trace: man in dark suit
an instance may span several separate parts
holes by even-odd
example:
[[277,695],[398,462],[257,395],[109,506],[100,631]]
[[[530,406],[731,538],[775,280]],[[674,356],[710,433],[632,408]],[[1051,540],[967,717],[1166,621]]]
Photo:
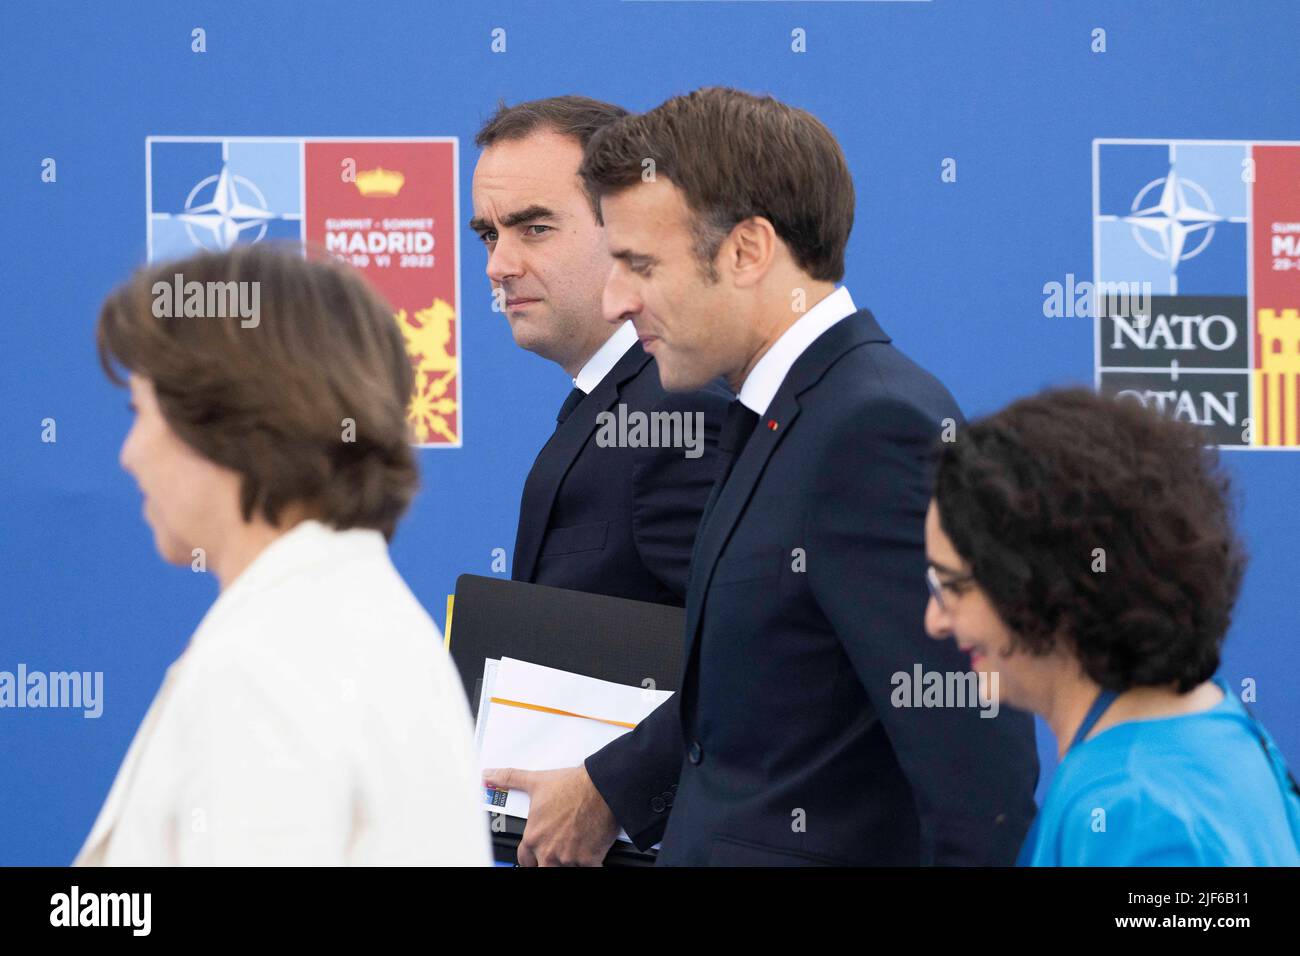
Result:
[[[654,361],[635,340],[587,394],[576,385],[557,417],[557,428],[538,456],[524,485],[511,577],[516,580],[678,606],[684,603],[689,559],[701,513],[717,473],[717,433],[731,396],[716,386],[699,393],[673,394],[664,392]],[[602,425],[617,427],[620,404],[626,416],[643,413],[645,422],[667,422],[670,436],[678,421],[693,447],[623,447],[601,444]],[[620,336],[610,342],[621,347]]]
[[[640,345],[633,324],[622,317],[606,322],[600,303],[611,265],[597,206],[576,174],[586,144],[597,130],[626,114],[621,108],[583,97],[565,96],[499,108],[475,138],[482,152],[474,173],[472,227],[488,249],[487,272],[517,344],[563,367],[574,383],[558,412],[556,428],[537,457],[524,485],[512,569],[513,579],[681,607],[685,601],[689,560],[701,514],[717,474],[717,433],[731,395],[722,386],[705,382],[698,391],[670,393],[663,388],[655,361]],[[548,840],[548,807],[566,805],[565,793],[587,782],[584,768],[540,773],[511,772],[505,785],[530,792],[532,810],[518,856],[524,864],[538,861],[532,847],[542,842],[541,862],[599,862],[608,846],[585,853]]]
[[573,828],[607,834],[601,803],[642,847],[662,838],[661,864],[1010,864],[1033,816],[1037,762],[1032,721],[971,690],[968,659],[925,635],[924,515],[930,496],[930,449],[961,415],[944,386],[894,348],[874,318],[839,287],[855,201],[852,181],[837,141],[815,117],[772,100],[716,87],[673,99],[646,114],[622,119],[592,138],[581,172],[599,198],[615,268],[605,289],[606,317],[629,315],[669,390],[690,390],[722,374],[737,393],[722,433],[723,476],[707,507],[695,548],[687,602],[687,645],[682,690],[635,729],[586,760],[592,790],[571,793]]

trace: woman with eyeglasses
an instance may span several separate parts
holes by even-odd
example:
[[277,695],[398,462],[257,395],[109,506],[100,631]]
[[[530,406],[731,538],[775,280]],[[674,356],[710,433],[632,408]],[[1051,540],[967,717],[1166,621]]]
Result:
[[926,517],[927,577],[931,591],[925,626],[935,639],[953,639],[969,654],[974,671],[998,671],[1002,702],[1039,714],[1054,732],[1062,760],[1017,861],[1021,865],[1300,865],[1300,792],[1269,735],[1248,713],[1234,688],[1214,677],[1246,561],[1232,526],[1228,481],[1196,428],[1159,417],[1134,403],[1103,398],[1085,390],[1062,390],[1024,399],[968,428],[939,452],[934,499]]

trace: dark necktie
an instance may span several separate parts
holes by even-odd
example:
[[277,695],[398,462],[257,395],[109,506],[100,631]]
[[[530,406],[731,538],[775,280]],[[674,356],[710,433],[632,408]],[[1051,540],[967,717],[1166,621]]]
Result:
[[558,425],[563,423],[578,404],[587,396],[579,387],[574,387],[566,398],[559,411],[556,420]]
[[587,395],[575,386],[565,399],[556,416],[556,429],[534,463],[525,481],[521,501],[521,508],[511,573],[518,575],[517,580],[530,580],[536,571],[536,556],[548,522],[556,475],[543,461],[552,442],[559,441],[558,429]]
[[700,528],[703,528],[719,497],[736,461],[753,432],[758,420],[759,416],[736,399],[729,404],[719,434],[719,471],[709,498],[701,515]]
[[757,425],[759,416],[737,399],[729,404],[724,422],[719,434],[719,449],[729,457],[724,467],[723,481],[737,458],[738,458]]
[[719,449],[721,456],[719,475],[715,483],[714,500],[720,492],[755,428],[759,416],[736,399],[729,404],[719,435]]

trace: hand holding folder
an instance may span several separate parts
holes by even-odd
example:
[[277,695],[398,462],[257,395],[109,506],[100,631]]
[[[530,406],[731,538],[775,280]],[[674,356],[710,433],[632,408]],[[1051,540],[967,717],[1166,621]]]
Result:
[[[576,735],[597,735],[570,749],[511,760],[509,752],[481,751],[489,720],[479,720],[476,731],[484,768],[512,768],[533,775],[530,780],[552,795],[583,782],[595,793],[582,765],[585,756],[641,720],[678,687],[684,643],[684,609],[477,575],[462,575],[456,583],[454,632],[451,623],[451,601],[448,608],[448,647],[460,674],[473,712],[483,709],[517,715],[527,711],[543,720],[521,719],[514,722],[538,726],[586,725]],[[635,703],[606,705],[606,699],[572,701],[561,686],[538,695],[496,687],[496,667],[505,659],[564,674],[561,685],[574,678],[622,688],[613,695],[631,694]],[[495,856],[501,862],[524,860],[529,848],[520,844],[526,821],[518,807],[529,805],[521,790],[509,806],[496,807],[492,825]],[[656,855],[616,840],[604,860],[605,865],[651,865]],[[587,859],[583,848],[570,846],[574,859]],[[492,696],[515,704],[491,704]],[[545,765],[565,769],[554,771],[535,769]],[[611,818],[608,839],[613,839],[615,824]],[[511,793],[499,798],[509,803]]]
[[[509,767],[530,770],[545,770],[579,766],[589,755],[630,730],[673,694],[668,691],[619,684],[505,657],[500,662],[486,661],[476,732],[481,768]],[[523,818],[528,817],[529,795],[521,790],[485,790],[485,806],[492,811]]]

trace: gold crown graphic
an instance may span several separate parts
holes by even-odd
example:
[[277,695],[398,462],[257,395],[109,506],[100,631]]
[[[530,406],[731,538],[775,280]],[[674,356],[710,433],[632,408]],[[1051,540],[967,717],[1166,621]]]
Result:
[[397,195],[404,184],[405,178],[401,172],[388,170],[380,167],[374,169],[358,172],[355,179],[355,184],[362,195],[370,197],[392,197]]

